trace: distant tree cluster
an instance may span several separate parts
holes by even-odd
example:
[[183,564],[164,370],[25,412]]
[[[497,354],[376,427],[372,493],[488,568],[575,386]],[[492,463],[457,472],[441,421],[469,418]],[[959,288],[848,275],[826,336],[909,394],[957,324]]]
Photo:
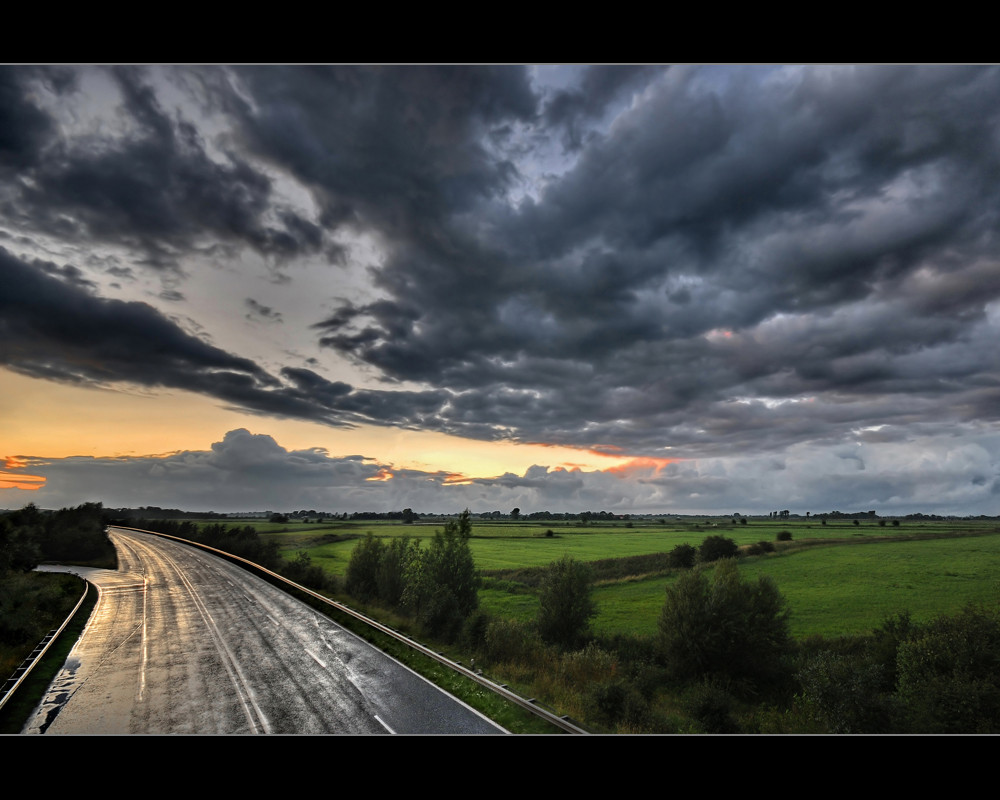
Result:
[[622,515],[617,515],[613,513],[604,511],[596,512],[590,511],[580,512],[578,516],[581,521],[586,522],[595,520],[608,521],[623,519]]
[[876,519],[877,515],[875,510],[869,510],[867,511],[846,512],[834,511],[823,513],[813,514],[813,517],[823,520],[830,519],[853,519],[857,518]]
[[135,519],[227,519],[231,515],[212,511],[195,512],[176,509],[166,509],[154,506],[145,506],[147,507],[106,509],[106,513],[113,519],[121,521],[121,524],[125,524],[124,520]]
[[277,540],[272,538],[264,539],[252,525],[236,525],[228,526],[222,523],[197,524],[188,520],[138,520],[132,526],[197,542],[245,559],[273,571],[278,571],[282,563]]
[[352,520],[366,521],[385,520],[396,520],[411,523],[420,518],[421,514],[414,512],[412,509],[408,508],[401,511],[379,512],[354,512],[348,517]]

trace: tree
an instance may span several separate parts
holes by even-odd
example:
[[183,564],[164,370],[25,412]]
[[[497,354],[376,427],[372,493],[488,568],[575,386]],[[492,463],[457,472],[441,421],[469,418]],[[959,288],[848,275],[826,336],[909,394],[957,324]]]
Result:
[[478,589],[480,582],[469,544],[471,533],[470,511],[466,509],[459,517],[448,521],[443,532],[437,532],[429,548],[415,552],[405,574],[405,587],[402,598],[403,604],[414,611],[429,634],[451,641],[459,634],[463,622],[478,606]]
[[360,600],[367,602],[378,598],[378,572],[385,546],[381,540],[375,538],[370,531],[363,540],[357,545],[352,553],[347,567],[345,587],[348,593]]
[[520,516],[520,507],[516,507],[512,510],[511,514],[511,518],[514,520],[518,520]]
[[761,577],[755,583],[742,580],[735,560],[724,560],[715,565],[710,582],[704,569],[683,574],[673,586],[666,588],[667,597],[659,621],[660,643],[669,674],[676,680],[722,679],[747,684],[752,688],[774,684],[788,675],[787,657],[791,647],[786,601],[769,577]]
[[36,567],[40,559],[40,554],[34,530],[29,525],[19,526],[10,523],[8,517],[0,517],[0,579],[4,576],[7,571],[28,572]]
[[384,605],[395,608],[401,604],[405,586],[405,577],[411,563],[418,555],[418,544],[405,536],[392,538],[382,550],[375,576],[379,599]]
[[550,563],[541,582],[539,611],[537,618],[537,625],[543,640],[569,649],[580,645],[588,632],[590,619],[596,614],[596,607],[591,596],[592,570],[584,563],[578,562],[565,554],[560,560]]

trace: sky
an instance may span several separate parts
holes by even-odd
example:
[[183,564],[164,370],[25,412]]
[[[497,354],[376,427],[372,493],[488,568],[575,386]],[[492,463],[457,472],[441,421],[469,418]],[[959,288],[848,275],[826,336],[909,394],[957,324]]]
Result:
[[221,511],[274,510],[472,512],[500,510],[678,514],[858,511],[971,515],[1000,514],[1000,67],[957,65],[14,66],[0,67],[0,508],[54,508],[86,502]]

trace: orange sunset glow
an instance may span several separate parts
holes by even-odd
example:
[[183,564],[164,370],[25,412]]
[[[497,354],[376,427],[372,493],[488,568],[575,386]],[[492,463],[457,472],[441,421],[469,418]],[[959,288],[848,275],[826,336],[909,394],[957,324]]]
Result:
[[13,473],[4,471],[0,471],[0,489],[9,488],[19,489],[27,491],[37,491],[45,485],[46,478],[41,476]]

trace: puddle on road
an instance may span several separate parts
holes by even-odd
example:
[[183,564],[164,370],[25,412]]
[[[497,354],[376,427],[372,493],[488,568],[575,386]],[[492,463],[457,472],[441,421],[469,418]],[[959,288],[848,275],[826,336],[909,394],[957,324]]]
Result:
[[40,704],[36,712],[29,723],[25,726],[24,733],[33,733],[44,734],[65,706],[75,690],[76,678],[81,664],[80,659],[71,656],[67,660],[63,668],[52,683],[46,696]]

